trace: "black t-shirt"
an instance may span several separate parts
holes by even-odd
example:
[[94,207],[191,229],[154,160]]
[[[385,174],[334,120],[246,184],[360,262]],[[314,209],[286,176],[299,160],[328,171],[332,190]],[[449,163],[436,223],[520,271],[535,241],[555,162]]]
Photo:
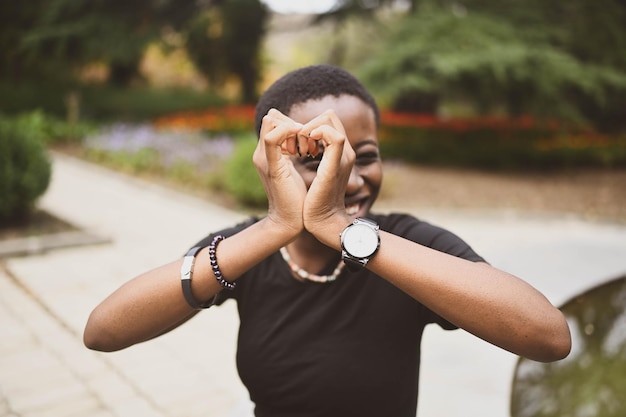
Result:
[[[266,259],[239,278],[235,291],[221,291],[216,303],[220,304],[230,297],[236,300],[241,323],[238,338],[237,364],[240,376],[256,406],[256,417],[370,416],[387,417],[415,416],[417,404],[421,337],[426,324],[435,322],[447,330],[455,327],[394,286],[366,269],[353,273],[344,269],[336,281],[330,283],[300,282],[292,277],[289,267],[278,252]],[[469,246],[454,234],[408,215],[370,215],[384,230],[440,251],[473,261],[484,261]],[[251,225],[256,219],[251,220],[219,233],[229,236]],[[321,274],[330,274],[341,257],[337,257]],[[210,242],[211,235],[197,244],[204,247]]]

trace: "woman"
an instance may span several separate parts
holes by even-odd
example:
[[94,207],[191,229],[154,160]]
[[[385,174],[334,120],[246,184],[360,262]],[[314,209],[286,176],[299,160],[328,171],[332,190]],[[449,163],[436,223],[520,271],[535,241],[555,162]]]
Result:
[[497,346],[537,361],[552,361],[567,357],[571,344],[569,330],[563,315],[526,282],[490,266],[456,235],[405,214],[378,215],[371,212],[383,180],[377,133],[380,113],[373,98],[356,78],[337,67],[322,65],[303,68],[287,74],[268,89],[257,105],[257,132],[260,138],[253,160],[264,185],[269,203],[267,215],[212,234],[194,246],[182,260],[177,260],[134,278],[102,302],[91,314],[84,333],[85,344],[92,349],[111,351],[149,340],[185,322],[202,308],[233,298],[237,301],[240,318],[237,359],[240,376],[250,392],[257,416],[414,416],[416,411],[421,337],[425,324],[436,323],[447,329],[460,327]]

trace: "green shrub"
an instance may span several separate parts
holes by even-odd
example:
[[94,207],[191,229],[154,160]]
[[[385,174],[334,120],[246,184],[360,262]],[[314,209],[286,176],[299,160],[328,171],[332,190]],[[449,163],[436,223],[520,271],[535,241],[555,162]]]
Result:
[[203,91],[195,91],[186,89],[138,87],[120,89],[108,86],[81,87],[81,100],[80,113],[90,120],[107,121],[138,121],[151,119],[168,114],[185,110],[202,109],[213,106],[224,104],[225,100]]
[[36,199],[44,193],[49,185],[51,174],[51,164],[47,155],[42,134],[36,123],[28,123],[23,119],[8,118],[0,116],[0,225],[8,224],[26,218],[32,212]]
[[85,136],[86,136],[95,129],[95,125],[87,122],[70,122],[37,112],[35,114],[41,117],[41,127],[44,137],[45,143],[51,145],[63,145],[72,144],[79,145]]
[[47,114],[40,110],[29,111],[11,117],[5,116],[19,130],[38,137],[46,144],[59,144],[80,143],[83,137],[95,129],[91,123],[81,122],[70,123],[62,119]]
[[125,120],[130,121],[137,121],[150,119],[175,112],[206,108],[224,104],[226,100],[218,96],[202,91],[195,91],[190,89],[138,87],[126,88],[118,88],[107,85],[75,85],[71,86],[58,83],[36,82],[29,80],[20,83],[10,82],[0,80],[0,112],[9,114],[16,114],[35,108],[40,108],[47,114],[53,115],[64,120],[68,114],[67,101],[68,93],[75,92],[79,98],[79,111],[81,120],[91,120],[100,122]]
[[143,148],[136,151],[127,151],[121,150],[117,152],[101,150],[87,150],[85,154],[87,158],[97,163],[105,165],[124,172],[132,174],[153,173],[159,173],[161,170],[160,156],[156,150],[149,148]]
[[239,139],[236,144],[233,154],[226,164],[224,183],[227,191],[236,198],[238,202],[246,206],[255,207],[260,207],[267,206],[267,199],[263,185],[259,177],[255,166],[252,161],[252,156],[257,144],[256,138],[251,136],[247,136]]
[[555,122],[541,122],[528,118],[511,119],[481,118],[441,120],[433,116],[383,113],[380,134],[380,149],[384,158],[401,160],[411,163],[454,166],[461,166],[500,170],[519,169],[558,169],[576,167],[618,168],[626,166],[626,135],[607,136],[582,127],[559,125]]
[[438,165],[476,167],[499,169],[541,167],[543,160],[540,155],[533,147],[533,139],[523,131],[501,131],[493,129],[474,129],[466,131],[455,131],[436,129],[422,129],[403,127],[388,127],[382,129],[380,146],[382,155],[387,158],[404,160],[408,162]]

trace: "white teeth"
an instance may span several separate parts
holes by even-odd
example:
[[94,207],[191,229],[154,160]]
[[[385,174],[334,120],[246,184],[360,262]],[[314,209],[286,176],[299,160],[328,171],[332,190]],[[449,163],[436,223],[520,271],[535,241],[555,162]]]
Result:
[[352,215],[356,214],[359,210],[359,204],[356,204],[346,207],[346,211],[348,215]]

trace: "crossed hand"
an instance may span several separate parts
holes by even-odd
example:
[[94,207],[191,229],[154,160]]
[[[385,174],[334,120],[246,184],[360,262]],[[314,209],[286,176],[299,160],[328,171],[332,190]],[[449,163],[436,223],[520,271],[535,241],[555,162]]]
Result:
[[[275,109],[271,109],[263,119],[258,144],[253,156],[253,160],[265,188],[269,203],[268,218],[279,227],[286,227],[295,236],[304,230],[314,233],[323,227],[324,222],[336,215],[347,217],[344,198],[347,184],[355,159],[355,153],[347,139],[345,130],[334,110],[328,110],[302,125]],[[295,157],[305,158],[309,156],[316,157],[323,150],[321,160],[315,177],[307,190],[307,185],[294,165]]]

